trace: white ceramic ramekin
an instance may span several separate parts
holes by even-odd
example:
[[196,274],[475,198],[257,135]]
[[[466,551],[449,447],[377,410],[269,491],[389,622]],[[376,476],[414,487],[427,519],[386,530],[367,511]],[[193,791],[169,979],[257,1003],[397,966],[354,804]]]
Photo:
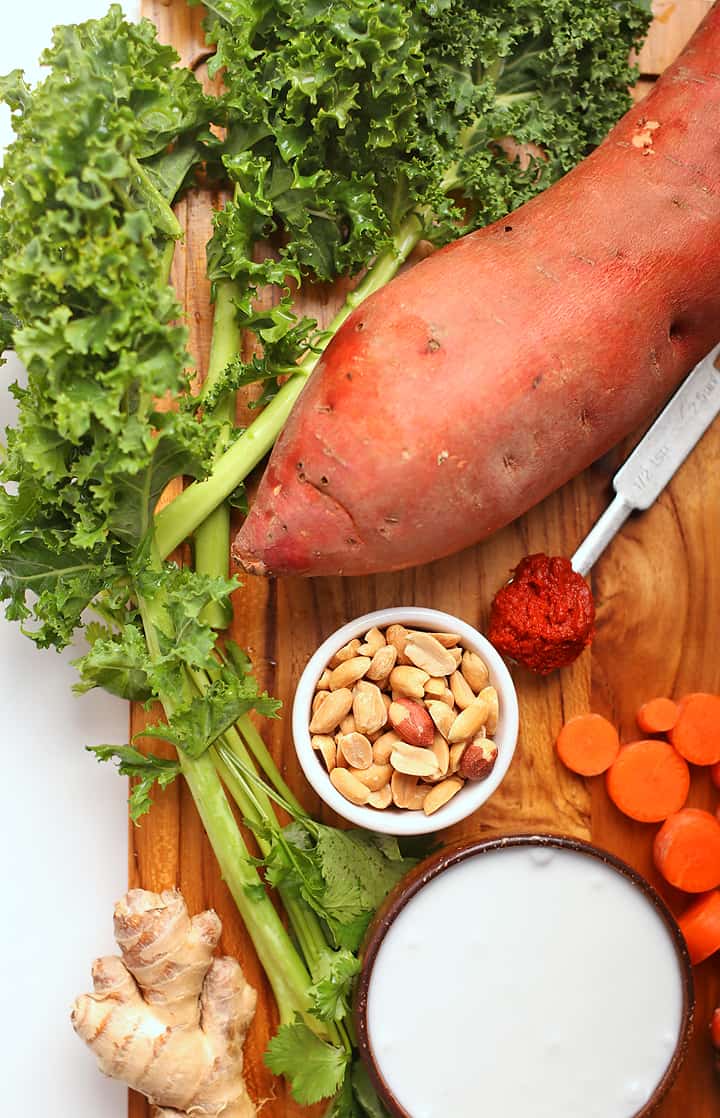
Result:
[[[413,835],[434,832],[450,826],[469,816],[488,800],[502,782],[511,762],[517,742],[519,716],[516,691],[511,676],[500,655],[489,641],[470,625],[455,616],[431,609],[412,607],[398,607],[376,611],[355,619],[332,634],[313,654],[300,677],[293,704],[292,727],[295,747],[303,772],[316,792],[334,811],[355,825],[374,831],[398,835]],[[312,702],[317,682],[335,652],[355,637],[362,637],[373,626],[384,628],[392,623],[430,631],[458,633],[465,647],[478,653],[488,666],[491,684],[497,689],[499,700],[499,721],[494,737],[498,750],[498,759],[489,777],[481,781],[470,781],[444,806],[429,817],[417,810],[398,809],[393,806],[380,810],[351,804],[333,787],[321,758],[311,744],[309,729]]]

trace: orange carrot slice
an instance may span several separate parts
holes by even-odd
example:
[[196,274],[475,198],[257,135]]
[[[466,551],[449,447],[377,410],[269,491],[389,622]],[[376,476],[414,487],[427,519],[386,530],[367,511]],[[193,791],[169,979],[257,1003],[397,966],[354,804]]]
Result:
[[669,817],[657,833],[654,843],[654,858],[656,867],[671,885],[690,893],[702,893],[720,886],[720,822],[714,815],[700,809],[686,808]]
[[587,776],[598,775],[606,771],[617,757],[620,746],[617,730],[609,721],[600,715],[591,713],[577,716],[568,720],[563,727],[557,739],[556,746],[559,757],[570,770],[580,775]]
[[699,964],[720,949],[720,890],[715,890],[693,902],[678,921],[681,930],[686,941],[692,964]]
[[670,739],[677,750],[688,761],[697,765],[711,765],[720,761],[720,696],[704,693],[690,693],[679,701],[680,712],[677,720],[670,732]]
[[675,724],[680,712],[679,705],[669,698],[658,697],[647,702],[641,706],[636,715],[636,720],[639,727],[644,733],[665,733],[671,730]]
[[607,773],[606,780],[608,794],[620,811],[637,821],[648,823],[661,821],[682,808],[686,801],[690,786],[690,772],[687,763],[668,742],[657,739],[635,741],[623,747]]

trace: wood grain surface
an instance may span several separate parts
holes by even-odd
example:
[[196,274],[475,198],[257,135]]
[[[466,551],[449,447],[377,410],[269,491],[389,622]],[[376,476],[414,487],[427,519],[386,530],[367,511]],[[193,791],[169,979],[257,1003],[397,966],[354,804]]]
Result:
[[[592,708],[617,722],[625,741],[638,736],[633,714],[641,702],[660,693],[677,696],[691,690],[720,691],[720,425],[714,425],[652,510],[629,521],[592,573],[593,588],[598,605],[598,632],[592,650],[570,669],[541,680],[519,670],[514,673],[521,705],[521,734],[517,756],[502,787],[475,816],[446,834],[447,840],[533,830],[561,832],[587,838],[618,854],[650,878],[678,914],[685,902],[662,885],[651,865],[652,828],[633,823],[619,814],[606,796],[602,777],[583,782],[557,763],[552,743],[564,719]],[[319,642],[340,624],[368,610],[391,605],[425,605],[453,612],[484,629],[490,600],[510,569],[528,551],[570,555],[608,501],[610,478],[640,432],[525,516],[478,547],[423,568],[370,578],[312,580],[247,578],[235,597],[234,637],[251,652],[261,684],[289,706],[300,671]],[[194,911],[213,906],[223,920],[222,950],[237,956],[260,995],[258,1012],[245,1049],[248,1086],[266,1118],[289,1118],[308,1113],[295,1105],[283,1085],[263,1069],[262,1052],[277,1021],[269,990],[217,868],[187,790],[179,782],[160,796],[140,828],[130,827],[129,884],[155,889],[178,885]],[[720,1113],[720,1090],[713,1080],[706,1023],[720,996],[720,959],[697,967],[697,1027],[690,1055],[673,1090],[658,1112],[659,1118],[710,1118]],[[188,234],[176,254],[174,281],[187,310],[193,352],[201,375],[207,355],[212,316],[203,266],[212,196],[191,194],[177,210]],[[709,0],[655,0],[656,21],[640,58],[644,93],[654,76],[674,58],[710,5]],[[144,0],[143,12],[157,23],[163,40],[172,41],[189,64],[203,60],[199,9],[188,9],[183,0]],[[309,788],[298,768],[286,719],[263,726],[263,734],[291,785],[311,812],[332,819]],[[301,309],[326,323],[344,293],[309,285]],[[710,808],[716,805],[707,774],[695,769],[690,803]],[[147,1105],[140,1096],[130,1095],[130,1118],[147,1118]],[[156,715],[132,710],[133,732]]]

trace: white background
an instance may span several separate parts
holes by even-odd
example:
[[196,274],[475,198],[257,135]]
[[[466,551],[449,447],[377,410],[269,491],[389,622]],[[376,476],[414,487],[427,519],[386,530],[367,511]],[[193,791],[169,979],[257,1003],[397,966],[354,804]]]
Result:
[[[2,808],[0,815],[0,876],[3,897],[0,924],[0,1043],[4,1111],[17,1116],[43,1115],[49,1118],[119,1118],[127,1112],[125,1087],[100,1076],[92,1057],[71,1030],[68,1012],[74,996],[89,989],[89,968],[95,956],[112,951],[112,905],[127,887],[126,785],[110,766],[100,766],[83,749],[86,744],[127,741],[127,704],[99,693],[80,698],[72,694],[72,653],[38,652],[14,625],[4,621],[0,607],[0,714],[3,729]],[[1,0],[0,74],[19,66],[33,82],[39,73],[37,58],[49,41],[51,25],[103,15],[111,0],[40,0],[14,4]],[[6,385],[22,373],[13,361],[0,369],[0,426],[11,421],[12,409]],[[10,139],[9,112],[0,107],[0,150]]]

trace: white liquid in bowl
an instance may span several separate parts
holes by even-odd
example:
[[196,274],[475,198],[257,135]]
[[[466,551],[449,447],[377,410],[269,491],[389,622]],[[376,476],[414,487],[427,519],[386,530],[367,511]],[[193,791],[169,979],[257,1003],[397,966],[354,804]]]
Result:
[[367,1032],[379,1072],[403,1108],[414,1118],[631,1118],[647,1102],[669,1065],[679,1037],[683,1002],[682,974],[670,931],[644,894],[621,873],[592,856],[568,849],[526,846],[502,848],[471,857],[440,873],[410,900],[391,925],[379,949],[368,987]]

